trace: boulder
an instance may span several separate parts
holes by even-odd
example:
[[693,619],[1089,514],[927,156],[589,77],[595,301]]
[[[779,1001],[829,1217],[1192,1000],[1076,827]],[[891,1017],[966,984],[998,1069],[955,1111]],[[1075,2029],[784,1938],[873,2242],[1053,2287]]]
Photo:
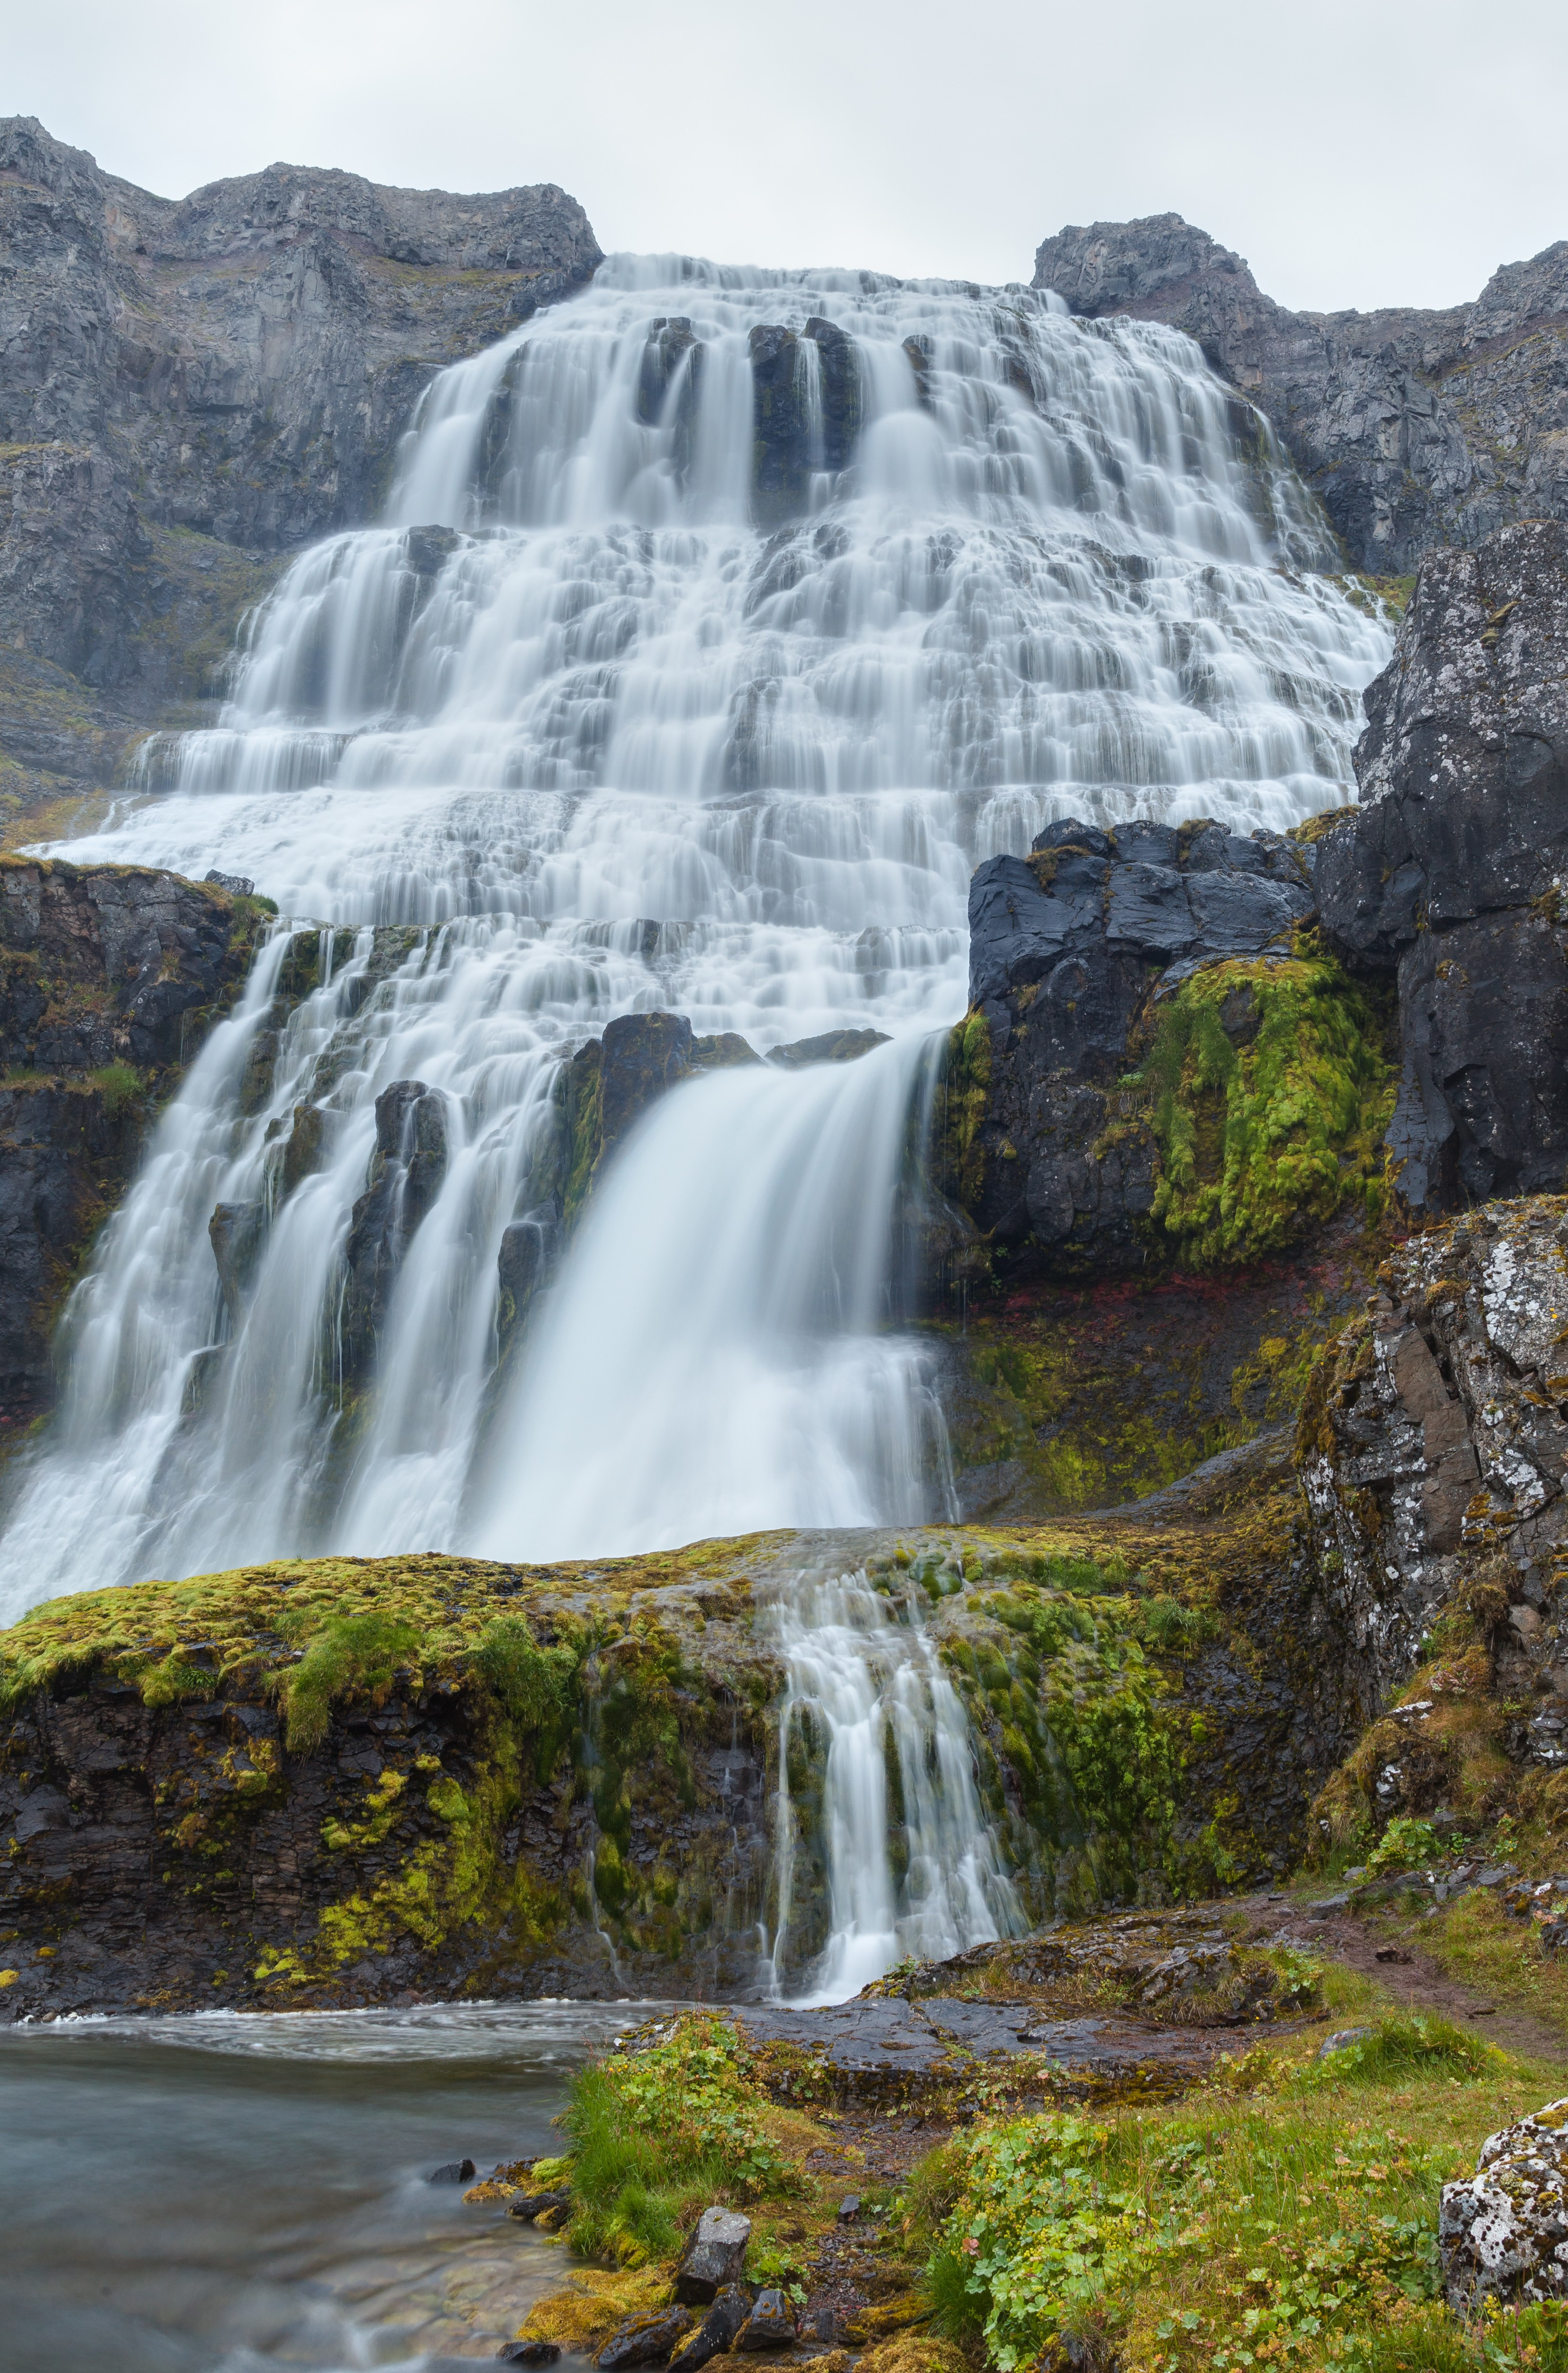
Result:
[[[996,857],[977,869],[969,894],[971,1018],[984,1032],[982,1117],[969,1134],[954,1185],[969,1217],[999,1245],[1031,1245],[1049,1261],[1136,1269],[1148,1257],[1143,1228],[1155,1200],[1155,1144],[1141,1101],[1120,1086],[1135,1029],[1154,1000],[1208,964],[1231,957],[1288,956],[1293,928],[1314,913],[1312,849],[1267,832],[1244,838],[1211,822],[1176,827],[1141,821],[1108,831],[1067,818],[1039,835],[1028,858]],[[1257,1023],[1246,998],[1237,998],[1230,1024],[1244,1042]]]
[[1455,2312],[1473,2317],[1490,2298],[1504,2304],[1559,2300],[1568,2296],[1568,2101],[1565,2098],[1489,2136],[1480,2149],[1475,2175],[1444,2185],[1440,2197],[1439,2248],[1446,2297]]
[[740,2213],[715,2205],[705,2210],[677,2269],[673,2287],[675,2299],[689,2304],[710,2305],[721,2290],[740,2281],[752,2229],[750,2219]]
[[1403,1075],[1389,1136],[1404,1199],[1416,1212],[1562,1185],[1568,1174],[1568,525],[1534,520],[1498,531],[1476,550],[1433,553],[1422,565],[1391,664],[1366,693],[1367,726],[1354,755],[1364,804],[1320,841],[1316,882],[1323,925],[1352,962],[1397,974]]
[[677,2307],[658,2313],[635,2317],[621,2325],[599,2352],[595,2361],[604,2373],[621,2373],[621,2368],[664,2366],[691,2327],[692,2318],[684,2309]]
[[425,2180],[430,2183],[467,2183],[473,2181],[477,2172],[475,2164],[471,2158],[463,2157],[442,2164],[428,2173]]
[[748,2320],[736,2336],[735,2347],[743,2351],[765,2351],[791,2347],[798,2336],[796,2324],[783,2292],[777,2288],[764,2288],[757,2296]]
[[719,2290],[696,2331],[692,2333],[671,2361],[671,2373],[697,2373],[713,2356],[729,2352],[752,2312],[752,2297],[738,2282]]

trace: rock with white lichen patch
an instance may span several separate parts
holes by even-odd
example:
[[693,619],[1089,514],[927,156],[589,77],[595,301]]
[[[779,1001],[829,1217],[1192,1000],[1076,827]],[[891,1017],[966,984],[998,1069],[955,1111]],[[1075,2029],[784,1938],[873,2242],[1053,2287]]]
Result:
[[1476,2174],[1444,2186],[1440,2200],[1439,2246],[1447,2298],[1457,2312],[1473,2313],[1489,2297],[1504,2303],[1540,2302],[1568,2297],[1568,2099],[1563,2098],[1488,2137],[1480,2150]]

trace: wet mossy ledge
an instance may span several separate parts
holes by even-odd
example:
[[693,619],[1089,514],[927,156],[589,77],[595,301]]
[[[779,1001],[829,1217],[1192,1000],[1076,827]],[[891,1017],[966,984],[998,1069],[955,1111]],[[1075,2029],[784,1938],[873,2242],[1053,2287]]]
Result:
[[[969,1713],[982,1802],[1029,1919],[1204,1892],[1233,1878],[1279,1874],[1298,1853],[1306,1807],[1351,1742],[1323,1644],[1293,1480],[1271,1449],[1185,1501],[1129,1516],[1009,1533],[970,1527],[838,1536],[773,1534],[633,1560],[524,1569],[439,1556],[289,1562],[55,1599],[0,1635],[0,2016],[94,2008],[338,2004],[440,1994],[746,1994],[759,1984],[758,1935],[775,1920],[778,1826],[796,1825],[791,1932],[802,1955],[826,1938],[825,1875],[816,1834],[825,1739],[790,1730],[788,1808],[780,1804],[778,1718],[786,1682],[771,1608],[802,1572],[863,1572],[901,1619],[924,1626]],[[888,1814],[896,1854],[901,1815],[894,1763]]]

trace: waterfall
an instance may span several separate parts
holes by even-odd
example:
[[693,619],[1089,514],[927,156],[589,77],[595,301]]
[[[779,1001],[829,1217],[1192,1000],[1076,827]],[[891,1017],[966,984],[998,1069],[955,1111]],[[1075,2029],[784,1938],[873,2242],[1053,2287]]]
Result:
[[780,1715],[776,1926],[768,1972],[780,1993],[798,1966],[797,1921],[801,1846],[790,1772],[791,1752],[811,1739],[821,1759],[821,1798],[812,1834],[820,1860],[826,1937],[804,1970],[798,1999],[809,2003],[843,2001],[906,1956],[935,1960],[1026,1926],[1015,1892],[1002,1871],[975,1784],[967,1717],[921,1624],[913,1590],[896,1617],[862,1570],[828,1580],[804,1573],[780,1597],[774,1614],[789,1679]]
[[[293,1553],[467,1548],[516,1558],[597,1553],[767,1525],[905,1523],[944,1513],[942,1434],[919,1341],[902,1328],[888,1250],[907,1116],[934,1035],[964,1011],[968,874],[1064,812],[1284,825],[1347,796],[1361,689],[1385,660],[1388,637],[1330,579],[1327,532],[1257,416],[1207,371],[1195,345],[1158,324],[1074,322],[1048,296],[847,275],[742,273],[659,257],[612,260],[591,288],[431,381],[404,441],[383,521],[303,552],[245,628],[219,724],[151,743],[108,823],[69,856],[251,875],[286,918],[240,1009],[192,1067],[65,1315],[59,1410],[9,1478],[0,1614],[64,1591]],[[661,1009],[772,1049],[852,1024],[887,1040],[857,1062],[743,1066],[676,1085],[620,1146],[521,1338],[498,1365],[508,1229],[558,1229],[562,1066],[611,1016]],[[369,1204],[385,1216],[369,1306],[347,1282]]]

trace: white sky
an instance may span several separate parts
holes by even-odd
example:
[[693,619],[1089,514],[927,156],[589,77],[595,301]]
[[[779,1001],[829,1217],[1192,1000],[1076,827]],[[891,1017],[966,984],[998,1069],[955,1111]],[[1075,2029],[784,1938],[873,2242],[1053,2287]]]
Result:
[[237,9],[219,0],[0,0],[0,112],[31,113],[113,171],[168,195],[275,160],[342,166],[387,182],[470,190],[555,180],[582,201],[605,250],[679,248],[729,261],[1027,280],[1038,240],[1066,224],[1176,210],[1248,258],[1264,290],[1296,308],[1454,303],[1477,293],[1494,266],[1568,236],[1568,7],[1553,0],[1312,0],[1287,9],[1268,0],[275,0]]

